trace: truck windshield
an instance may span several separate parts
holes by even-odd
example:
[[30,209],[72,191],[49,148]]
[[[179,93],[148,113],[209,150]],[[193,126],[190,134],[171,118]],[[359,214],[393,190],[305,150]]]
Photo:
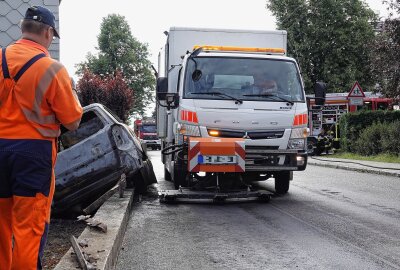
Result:
[[155,133],[157,132],[156,127],[155,125],[145,125],[141,126],[141,132],[144,133]]
[[[188,61],[185,77],[186,77],[183,98],[192,99],[228,99],[222,95],[207,95],[206,92],[217,92],[228,95],[240,100],[281,102],[284,100],[292,102],[304,102],[304,98],[303,91],[297,67],[294,62],[290,61],[265,59],[245,58],[209,57],[197,57]],[[201,76],[192,76],[196,69],[201,72]]]

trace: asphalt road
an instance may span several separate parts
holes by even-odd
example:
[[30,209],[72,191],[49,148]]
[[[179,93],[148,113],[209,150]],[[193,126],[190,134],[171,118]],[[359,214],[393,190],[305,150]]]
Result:
[[[322,167],[310,166],[303,172],[295,172],[288,195],[279,197],[274,196],[269,203],[248,203],[219,205],[187,204],[172,205],[160,204],[156,197],[148,196],[134,206],[116,269],[287,269],[400,269],[400,178],[353,172]],[[173,188],[171,183],[164,181],[159,150],[150,152],[159,183],[158,189]],[[265,189],[273,190],[273,181],[261,183]]]

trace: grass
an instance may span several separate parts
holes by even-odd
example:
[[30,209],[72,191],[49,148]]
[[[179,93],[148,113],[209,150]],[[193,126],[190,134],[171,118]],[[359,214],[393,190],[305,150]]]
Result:
[[400,157],[398,156],[386,154],[382,154],[374,156],[364,156],[352,153],[346,152],[338,152],[336,153],[331,155],[327,155],[323,157],[328,157],[346,159],[361,160],[372,161],[381,162],[396,163],[400,163]]

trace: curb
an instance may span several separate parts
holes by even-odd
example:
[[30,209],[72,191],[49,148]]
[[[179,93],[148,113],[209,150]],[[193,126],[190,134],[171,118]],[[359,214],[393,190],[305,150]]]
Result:
[[[309,159],[307,163],[310,165],[325,167],[329,167],[330,168],[347,170],[351,171],[355,171],[365,173],[369,173],[373,174],[391,176],[400,177],[400,172],[393,172],[382,170],[367,168],[352,167],[344,165],[340,165],[328,163],[314,162],[313,161]],[[328,161],[323,161],[326,162],[330,162]]]
[[[107,225],[107,233],[103,233],[87,226],[80,236],[78,238],[78,242],[85,239],[89,246],[84,248],[85,253],[89,254],[97,259],[96,264],[96,269],[105,270],[114,269],[116,265],[118,256],[122,243],[128,222],[133,202],[133,190],[126,190],[124,198],[120,198],[118,193],[109,198],[99,209],[93,218]],[[81,269],[78,263],[75,255],[71,255],[74,249],[70,248],[54,269],[57,270],[62,270]]]

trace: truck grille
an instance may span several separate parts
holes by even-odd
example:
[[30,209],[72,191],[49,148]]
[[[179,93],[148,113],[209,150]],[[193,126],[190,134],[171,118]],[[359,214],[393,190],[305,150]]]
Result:
[[[248,131],[247,134],[248,138],[255,140],[260,139],[275,139],[283,137],[284,133],[284,130],[280,130],[276,131]],[[219,136],[217,137],[228,138],[244,138],[247,132],[243,131],[222,130],[218,130],[219,132]]]
[[280,131],[267,131],[253,132],[249,132],[247,133],[250,138],[253,139],[275,139],[283,137],[284,133],[284,131],[282,130]]
[[147,140],[158,140],[158,137],[155,135],[146,135],[142,137],[144,138],[142,139]]

